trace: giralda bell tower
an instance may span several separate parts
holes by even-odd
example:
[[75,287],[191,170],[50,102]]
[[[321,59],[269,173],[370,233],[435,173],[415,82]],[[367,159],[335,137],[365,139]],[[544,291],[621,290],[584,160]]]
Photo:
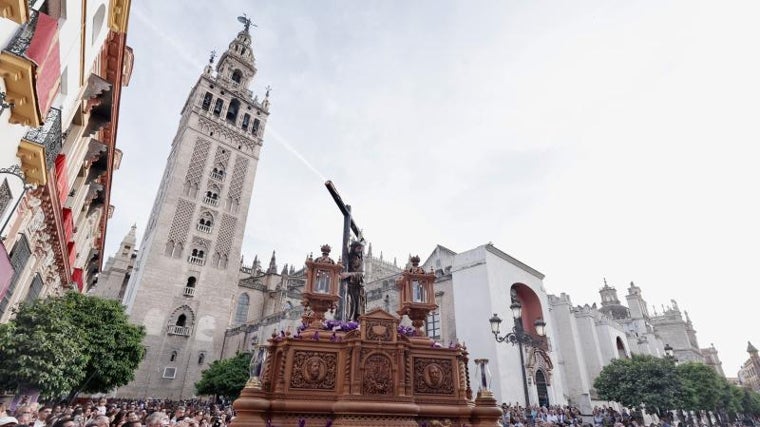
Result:
[[260,101],[248,88],[256,73],[255,60],[251,47],[250,20],[240,18],[245,27],[236,36],[213,69],[213,56],[192,90],[184,106],[160,186],[139,252],[138,259],[123,301],[129,311],[132,322],[145,326],[147,334],[144,344],[147,351],[133,382],[117,391],[121,396],[181,399],[195,395],[194,384],[212,361],[219,358],[226,328],[229,323],[237,287],[243,235],[266,121],[269,114],[269,93]]

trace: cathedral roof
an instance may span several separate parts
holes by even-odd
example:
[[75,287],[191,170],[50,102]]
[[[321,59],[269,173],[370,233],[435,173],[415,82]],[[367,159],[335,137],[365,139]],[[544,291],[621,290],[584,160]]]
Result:
[[748,353],[756,353],[758,352],[757,348],[754,347],[751,342],[748,341],[748,345],[747,350]]

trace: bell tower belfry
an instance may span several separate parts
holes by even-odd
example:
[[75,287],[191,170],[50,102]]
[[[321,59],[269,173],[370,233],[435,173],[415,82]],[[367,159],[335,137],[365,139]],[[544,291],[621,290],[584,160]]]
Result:
[[123,300],[133,322],[146,327],[146,355],[131,383],[117,391],[124,397],[184,399],[195,395],[194,385],[211,362],[219,358],[226,328],[229,324],[237,297],[239,264],[242,242],[266,121],[269,115],[269,90],[261,100],[248,89],[256,74],[249,19],[240,17],[244,27],[231,42],[214,67],[214,53],[192,89],[182,110],[178,128],[145,232],[138,257]]

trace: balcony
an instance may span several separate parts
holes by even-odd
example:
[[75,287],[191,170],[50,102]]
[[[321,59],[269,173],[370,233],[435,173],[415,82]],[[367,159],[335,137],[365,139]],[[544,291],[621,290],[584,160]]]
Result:
[[204,196],[203,202],[212,206],[218,206],[219,201],[216,199],[206,196],[205,198]]
[[211,233],[211,226],[199,224],[197,224],[196,229],[200,231],[206,233]]
[[168,328],[167,332],[169,335],[190,336],[191,332],[191,328],[189,327],[180,326],[174,325],[169,325]]
[[[58,39],[58,21],[44,13],[31,10],[28,21],[22,25],[6,47],[0,54],[0,74],[3,78],[6,86],[7,102],[13,104],[9,121],[14,124],[18,124],[35,128],[41,126],[56,93],[60,79],[60,61]],[[8,8],[8,1],[0,0],[0,17]]]
[[47,183],[48,173],[55,163],[56,158],[60,152],[62,147],[61,116],[61,111],[55,108],[51,108],[43,126],[28,131],[21,141],[19,145],[17,154],[21,161],[21,167],[27,178],[28,183],[42,186]]
[[221,172],[217,171],[213,171],[210,173],[210,177],[217,180],[223,180],[224,178],[224,174]]
[[202,266],[205,264],[205,259],[202,257],[192,256],[192,255],[188,257],[188,262],[191,264]]
[[183,295],[189,297],[193,297],[195,292],[195,288],[193,287],[185,287],[184,290]]

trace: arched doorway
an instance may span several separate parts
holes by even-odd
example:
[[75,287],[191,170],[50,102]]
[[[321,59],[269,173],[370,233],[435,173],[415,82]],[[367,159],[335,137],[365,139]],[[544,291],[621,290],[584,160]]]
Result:
[[622,340],[619,336],[616,339],[616,346],[619,358],[622,359],[628,358],[628,355]]
[[535,382],[537,390],[539,407],[540,406],[548,407],[550,403],[549,402],[547,383],[543,370],[537,370],[535,376]]

